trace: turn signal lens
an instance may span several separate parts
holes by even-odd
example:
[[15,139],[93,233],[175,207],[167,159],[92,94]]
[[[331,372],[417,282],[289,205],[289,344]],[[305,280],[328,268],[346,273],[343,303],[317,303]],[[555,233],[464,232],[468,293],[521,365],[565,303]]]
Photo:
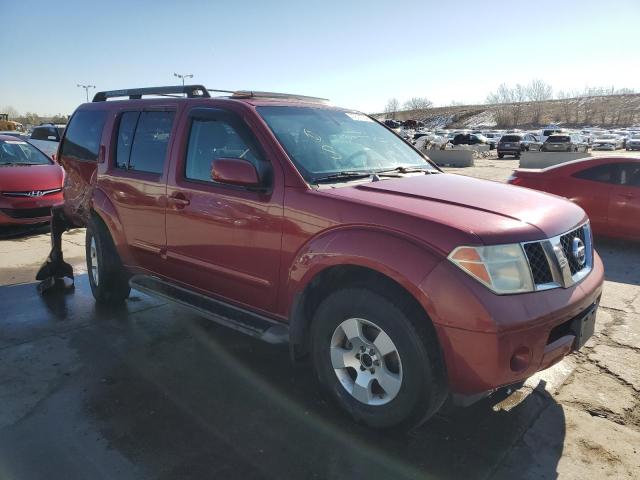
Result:
[[452,251],[448,258],[466,273],[482,283],[497,294],[506,294],[530,292],[534,290],[534,286],[527,260],[520,244],[507,244],[509,245],[485,246],[461,246]]

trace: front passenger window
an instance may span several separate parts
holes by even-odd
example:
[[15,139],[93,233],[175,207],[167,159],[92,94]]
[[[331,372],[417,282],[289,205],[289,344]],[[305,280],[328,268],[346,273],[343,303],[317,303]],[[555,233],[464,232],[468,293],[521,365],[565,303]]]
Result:
[[260,160],[259,155],[255,147],[241,135],[240,127],[222,119],[194,119],[191,128],[187,152],[185,172],[185,177],[189,179],[212,182],[211,175],[211,169],[212,161],[218,158],[241,158],[249,161],[257,167]]

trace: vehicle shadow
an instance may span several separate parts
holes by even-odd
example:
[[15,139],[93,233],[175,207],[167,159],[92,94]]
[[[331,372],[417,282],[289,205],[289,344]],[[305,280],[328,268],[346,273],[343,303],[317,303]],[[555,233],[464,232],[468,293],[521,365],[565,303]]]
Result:
[[606,280],[634,285],[640,285],[640,252],[640,242],[635,242],[624,240],[619,240],[602,237],[596,237],[594,242],[596,250],[601,257],[605,267],[605,276]]
[[[438,415],[414,431],[377,431],[354,423],[321,389],[309,365],[292,366],[286,346],[269,345],[211,322],[188,311],[133,291],[125,306],[95,306],[85,275],[80,275],[73,293],[58,291],[39,297],[34,283],[0,288],[0,299],[7,308],[8,320],[0,325],[0,345],[26,345],[31,337],[65,336],[79,363],[75,377],[39,404],[39,411],[0,435],[0,445],[13,465],[33,464],[31,451],[39,451],[40,464],[31,467],[63,477],[68,471],[89,471],[97,465],[106,477],[180,479],[222,478],[235,479],[267,478],[310,479],[520,478],[530,473],[531,478],[555,478],[565,435],[563,408],[541,389],[508,406],[509,411],[493,409],[499,399],[488,399],[466,409],[457,409]],[[131,471],[112,471],[103,449],[91,445],[92,439],[131,463]],[[32,351],[31,355],[48,356],[52,353]],[[42,439],[56,437],[55,445]],[[79,444],[77,431],[85,431]]]
[[[197,317],[182,317],[188,334],[177,340],[169,336],[154,345],[152,354],[139,352],[110,370],[108,377],[118,379],[117,386],[95,390],[88,401],[95,420],[99,420],[108,436],[114,423],[129,431],[124,438],[110,435],[108,441],[126,454],[128,449],[149,448],[161,457],[174,456],[173,473],[162,478],[183,478],[186,461],[194,455],[200,460],[189,467],[202,476],[214,468],[234,469],[228,478],[389,478],[398,479],[429,478],[486,478],[492,475],[511,479],[530,468],[537,478],[555,478],[565,435],[564,415],[561,406],[543,390],[529,395],[509,411],[494,411],[495,400],[489,399],[465,410],[457,409],[436,417],[413,432],[376,431],[355,423],[333,403],[319,386],[309,365],[292,366],[287,349],[264,344]],[[523,437],[542,412],[552,412],[553,421],[545,426],[545,438],[554,440],[531,447],[536,451],[520,445]],[[124,403],[121,409],[113,410],[114,402],[133,396],[137,401]],[[180,449],[168,448],[168,436],[180,438]],[[212,451],[224,452],[223,458],[209,458]],[[148,415],[149,408],[156,412],[165,412],[166,416]]]
[[0,227],[0,240],[27,238],[36,235],[45,234],[50,231],[50,226],[48,222],[43,224],[16,226],[4,226]]

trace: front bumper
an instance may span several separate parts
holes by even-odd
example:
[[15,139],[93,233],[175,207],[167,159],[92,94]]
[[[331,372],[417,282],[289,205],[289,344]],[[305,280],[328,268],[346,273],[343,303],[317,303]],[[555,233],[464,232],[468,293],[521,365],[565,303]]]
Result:
[[594,150],[609,150],[614,151],[616,150],[616,146],[614,145],[595,145],[591,148]]
[[558,288],[524,294],[498,296],[447,262],[442,262],[424,281],[421,289],[429,295],[428,312],[434,323],[446,365],[450,391],[459,395],[474,395],[517,383],[559,361],[575,348],[575,339],[565,334],[570,323],[598,304],[604,278],[604,268],[598,255],[594,253],[593,269],[583,280],[569,288]]
[[30,225],[49,222],[51,217],[51,208],[64,202],[62,192],[37,198],[0,198],[0,226]]

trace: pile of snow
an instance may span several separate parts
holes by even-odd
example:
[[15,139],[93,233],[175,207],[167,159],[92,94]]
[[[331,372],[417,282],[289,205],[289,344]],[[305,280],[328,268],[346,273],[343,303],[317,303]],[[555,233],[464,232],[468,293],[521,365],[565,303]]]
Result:
[[493,127],[497,126],[497,123],[494,114],[491,110],[485,110],[468,118],[463,122],[464,126],[471,129],[475,129],[483,127]]

